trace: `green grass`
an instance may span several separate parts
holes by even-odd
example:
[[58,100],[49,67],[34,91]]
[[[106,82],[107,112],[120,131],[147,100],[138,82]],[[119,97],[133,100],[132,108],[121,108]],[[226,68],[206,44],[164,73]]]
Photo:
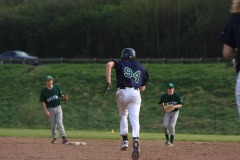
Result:
[[[28,65],[20,65],[2,64],[0,67],[0,86],[1,90],[0,95],[0,126],[4,128],[32,128],[30,129],[48,128],[49,124],[45,117],[39,98],[40,92],[44,86],[43,77],[47,75],[52,75],[55,79],[54,84],[60,86],[64,93],[69,95],[69,101],[62,105],[63,111],[63,120],[66,130],[109,130],[112,128],[119,129],[119,118],[117,106],[115,100],[115,74],[113,70],[112,75],[112,80],[113,84],[109,94],[105,97],[102,96],[103,90],[105,86],[105,64],[58,64],[40,65],[36,67]],[[162,110],[158,104],[160,97],[165,91],[166,83],[171,82],[175,84],[176,90],[181,96],[184,102],[176,127],[176,134],[209,134],[238,135],[240,132],[237,109],[234,96],[236,75],[234,68],[229,68],[223,63],[216,63],[212,64],[143,64],[149,73],[150,79],[145,92],[142,93],[142,103],[140,116],[141,132],[146,133],[162,133],[161,127],[163,118]]]
[[[240,136],[232,135],[211,135],[191,134],[176,134],[175,139],[179,141],[191,141],[212,142],[240,142]],[[9,128],[0,128],[0,136],[3,137],[26,137],[45,138],[50,138],[50,129],[29,129]],[[67,133],[69,138],[93,139],[120,139],[119,132],[112,132],[112,130],[106,131],[97,131],[89,130],[91,131],[81,130],[68,130]],[[141,135],[141,139],[148,140],[164,140],[164,135],[161,133],[140,133]],[[129,133],[129,137],[131,137],[131,133]]]

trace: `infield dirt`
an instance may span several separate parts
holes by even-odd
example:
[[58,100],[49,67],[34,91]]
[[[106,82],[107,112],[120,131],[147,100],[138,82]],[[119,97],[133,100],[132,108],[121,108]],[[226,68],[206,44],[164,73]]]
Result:
[[[131,146],[131,140],[130,143],[129,150],[125,151],[120,151],[120,146],[121,140],[103,139],[69,139],[69,141],[75,141],[86,142],[88,145],[67,145],[61,144],[61,138],[55,145],[50,143],[51,139],[47,138],[34,138],[12,137],[0,137],[0,159],[3,160],[70,160],[130,160],[131,158],[132,147]],[[179,141],[175,141],[174,146],[170,147],[164,145],[164,141],[160,140],[140,140],[141,150],[140,159],[143,160],[227,160],[234,160],[239,159],[240,155],[240,143],[230,142],[199,142]]]

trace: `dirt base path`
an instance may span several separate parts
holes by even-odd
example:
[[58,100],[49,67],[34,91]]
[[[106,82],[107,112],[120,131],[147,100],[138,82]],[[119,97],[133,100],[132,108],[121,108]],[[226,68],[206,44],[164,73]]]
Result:
[[[125,151],[120,151],[120,140],[102,139],[69,139],[69,141],[78,141],[85,142],[88,144],[85,146],[81,145],[77,146],[73,145],[67,145],[61,144],[60,138],[57,144],[50,144],[51,139],[45,138],[34,138],[12,137],[0,137],[0,159],[3,160],[130,160],[131,158],[132,147],[131,146],[131,140],[129,150]],[[240,143],[226,142],[202,142],[176,141],[173,147],[169,147],[165,146],[163,140],[140,140],[141,149],[140,160],[227,160],[234,160],[239,159],[240,155]]]

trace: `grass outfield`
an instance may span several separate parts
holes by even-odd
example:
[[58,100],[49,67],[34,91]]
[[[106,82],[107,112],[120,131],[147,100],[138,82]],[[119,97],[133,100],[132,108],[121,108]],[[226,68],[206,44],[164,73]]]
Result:
[[[175,139],[175,140],[180,141],[195,141],[214,142],[240,142],[240,136],[236,135],[211,135],[191,134],[176,134]],[[50,129],[28,129],[8,128],[0,128],[0,136],[3,137],[31,137],[42,138],[46,138],[50,137]],[[101,138],[102,139],[119,139],[119,132],[115,132],[111,130],[109,131],[91,131],[68,130],[67,133],[69,138],[93,139],[97,138],[97,139]],[[141,133],[141,139],[150,140],[164,140],[164,134],[162,133]]]
[[[103,97],[102,93],[105,86],[105,64],[58,64],[40,65],[36,67],[28,65],[17,65],[5,64],[0,66],[0,72],[2,76],[0,78],[0,86],[1,90],[0,95],[1,108],[0,113],[0,126],[3,128],[27,128],[44,129],[49,128],[49,123],[44,114],[39,98],[41,90],[44,86],[43,77],[49,74],[55,78],[55,84],[61,87],[64,93],[69,95],[69,100],[66,104],[62,104],[63,112],[63,120],[66,130],[91,130],[96,131],[103,130],[107,131],[113,128],[118,131],[119,125],[119,115],[115,99],[116,89],[116,84],[114,71],[112,75],[113,86],[107,96]],[[176,92],[180,94],[183,100],[184,104],[181,109],[176,128],[176,134],[207,134],[240,135],[240,131],[236,101],[235,100],[235,86],[236,74],[233,67],[229,68],[224,63],[202,64],[145,64],[144,65],[149,72],[150,78],[145,92],[142,93],[142,100],[140,116],[141,132],[154,133],[162,132],[161,126],[163,121],[163,113],[159,103],[160,97],[166,90],[165,85],[169,82],[175,83],[176,87]],[[159,137],[154,135],[153,137]]]

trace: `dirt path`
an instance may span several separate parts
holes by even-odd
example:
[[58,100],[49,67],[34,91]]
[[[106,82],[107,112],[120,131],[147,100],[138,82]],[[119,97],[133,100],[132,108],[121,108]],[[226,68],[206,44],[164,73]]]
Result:
[[[87,143],[86,147],[81,145],[80,146],[68,145],[61,144],[60,139],[57,144],[50,144],[51,139],[45,138],[33,138],[11,137],[0,137],[0,159],[3,160],[70,160],[131,160],[131,147],[126,151],[120,151],[119,149],[121,140],[101,139],[68,139],[71,141],[83,141]],[[190,142],[176,141],[173,147],[168,147],[164,146],[164,142],[160,140],[140,140],[141,150],[140,160],[227,160],[234,160],[239,159],[240,153],[240,143],[226,142]]]

